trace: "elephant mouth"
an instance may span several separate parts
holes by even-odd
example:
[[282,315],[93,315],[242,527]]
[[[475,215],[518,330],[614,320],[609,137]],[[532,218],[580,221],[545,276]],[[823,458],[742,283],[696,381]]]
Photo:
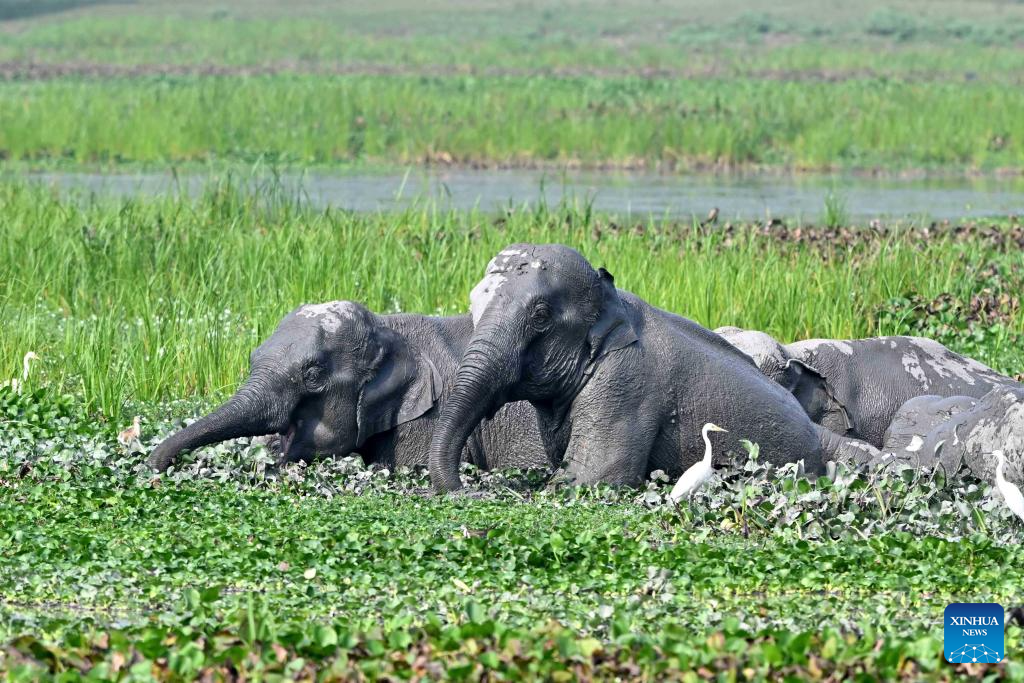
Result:
[[296,427],[294,423],[291,423],[288,428],[287,431],[281,434],[280,451],[283,456],[287,456],[288,453],[294,441],[296,433]]

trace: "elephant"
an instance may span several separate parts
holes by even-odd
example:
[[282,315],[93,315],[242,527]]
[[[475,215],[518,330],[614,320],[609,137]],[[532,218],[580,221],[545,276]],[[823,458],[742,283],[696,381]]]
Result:
[[812,339],[784,345],[765,333],[733,327],[722,327],[714,331],[749,356],[766,375],[793,393],[813,421],[836,433],[865,441],[876,447],[882,447],[885,431],[902,405],[912,398],[924,395],[982,397],[995,388],[1022,388],[1021,384],[972,359],[957,354],[935,341],[921,337],[893,336],[853,340]]
[[884,436],[883,451],[901,462],[927,467],[943,466],[951,475],[965,468],[978,478],[992,481],[995,475],[995,450],[1004,450],[1007,460],[1005,475],[1008,480],[1020,482],[1024,474],[1024,388],[999,387],[981,397],[924,395],[913,398],[901,406]]
[[[180,452],[237,437],[280,434],[279,449],[282,462],[307,461],[317,455],[360,453],[365,461],[392,467],[425,465],[439,402],[450,392],[457,367],[473,331],[470,316],[432,317],[411,314],[379,315],[352,301],[338,301],[300,306],[285,316],[271,336],[250,354],[250,375],[235,394],[217,410],[165,439],[149,456],[149,464],[158,471],[166,471]],[[528,403],[512,403],[475,429],[461,457],[484,469],[552,467],[539,434],[536,412]]]
[[578,251],[563,245],[512,244],[495,257],[470,295],[474,332],[457,371],[455,387],[442,408],[429,453],[431,484],[439,491],[459,490],[458,454],[477,423],[511,401],[528,400],[538,409],[541,431],[549,453],[566,468],[560,479],[574,484],[640,485],[651,471],[659,469],[674,477],[702,457],[701,428],[710,421],[729,430],[718,439],[719,450],[743,453],[741,439],[758,443],[763,458],[775,465],[803,460],[808,471],[823,472],[826,458],[872,457],[878,454],[866,444],[840,438],[812,422],[791,394],[759,372],[751,360],[717,335],[690,320],[653,307],[636,296],[616,288],[611,273],[595,269]]

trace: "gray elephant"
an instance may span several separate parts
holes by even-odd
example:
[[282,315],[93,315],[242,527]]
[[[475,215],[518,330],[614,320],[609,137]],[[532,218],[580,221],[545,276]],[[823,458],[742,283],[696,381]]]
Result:
[[980,398],[964,396],[948,397],[929,395],[916,397],[905,403],[898,411],[884,437],[883,451],[904,463],[929,467],[941,465],[950,473],[956,473],[965,468],[978,478],[992,481],[995,473],[994,450],[1004,450],[1007,460],[1005,475],[1008,480],[1020,482],[1024,473],[1024,388],[997,388]]
[[884,433],[900,407],[910,399],[924,395],[982,397],[996,387],[1021,388],[1021,384],[972,359],[956,354],[941,344],[925,338],[897,336],[852,340],[809,340],[783,345],[765,333],[724,326],[714,331],[751,358],[766,375],[791,391],[813,420],[833,432],[866,441],[877,447],[882,447]]
[[821,472],[827,458],[850,458],[874,455],[870,446],[840,439],[812,422],[791,394],[759,372],[750,359],[712,332],[691,321],[653,307],[631,294],[617,289],[609,272],[594,269],[580,253],[563,245],[514,244],[499,253],[488,265],[486,275],[470,294],[475,331],[458,369],[454,391],[444,405],[430,450],[430,476],[435,489],[450,491],[461,488],[457,462],[465,441],[480,420],[511,401],[528,400],[537,407],[548,452],[565,461],[565,479],[580,484],[639,485],[650,471],[660,469],[674,477],[702,456],[701,427],[712,421],[730,431],[716,442],[716,450],[743,453],[741,438],[759,444],[763,458],[775,464],[804,460],[809,471]]
[[[376,315],[357,303],[339,301],[298,307],[286,316],[272,335],[251,354],[249,378],[223,406],[163,441],[152,453],[148,463],[160,472],[169,467],[180,452],[237,437],[280,434],[279,450],[283,461],[307,460],[318,454],[361,454],[366,461],[391,466],[425,465],[438,404],[449,390],[473,329],[470,317],[430,317],[418,315]],[[460,456],[482,468],[551,468],[538,432],[536,411],[527,403],[513,403],[476,428]]]

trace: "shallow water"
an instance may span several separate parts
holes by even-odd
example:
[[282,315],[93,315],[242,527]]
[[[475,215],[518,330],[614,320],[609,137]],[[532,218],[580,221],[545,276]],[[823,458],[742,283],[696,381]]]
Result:
[[[712,208],[719,208],[720,220],[757,220],[774,217],[817,223],[824,219],[826,198],[831,194],[838,197],[847,218],[918,218],[922,220],[954,220],[1024,213],[1024,181],[1020,178],[877,178],[857,176],[809,176],[624,173],[584,171],[560,172],[533,170],[418,169],[406,171],[332,174],[284,174],[274,181],[286,195],[299,196],[318,208],[328,206],[357,211],[387,210],[430,201],[442,208],[496,210],[509,206],[536,205],[543,200],[553,206],[564,200],[591,205],[594,210],[635,217],[704,218]],[[33,181],[71,192],[121,197],[182,192],[195,197],[218,176],[202,174],[174,177],[170,174],[37,173],[26,176]],[[242,183],[263,193],[272,183],[267,177]]]

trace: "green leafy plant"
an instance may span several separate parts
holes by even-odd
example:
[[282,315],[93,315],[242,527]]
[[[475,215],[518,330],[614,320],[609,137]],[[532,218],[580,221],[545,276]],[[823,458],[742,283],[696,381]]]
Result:
[[71,394],[53,395],[44,388],[39,388],[29,392],[20,392],[8,386],[0,386],[0,434],[36,439],[52,438],[70,432],[91,432],[82,407]]
[[834,191],[830,191],[825,195],[824,206],[824,214],[822,220],[824,225],[831,228],[837,228],[849,224],[849,218],[845,199]]
[[989,264],[980,267],[971,263],[966,269],[964,280],[968,290],[961,294],[945,292],[930,299],[914,293],[890,299],[876,310],[874,316],[877,329],[884,334],[907,334],[932,338],[965,355],[979,359],[1010,375],[1024,372],[1024,359],[1008,359],[1000,353],[1000,349],[1011,349],[1024,347],[1024,336],[1013,323],[1021,314],[1020,292],[1024,283],[1019,264],[1005,265]]

